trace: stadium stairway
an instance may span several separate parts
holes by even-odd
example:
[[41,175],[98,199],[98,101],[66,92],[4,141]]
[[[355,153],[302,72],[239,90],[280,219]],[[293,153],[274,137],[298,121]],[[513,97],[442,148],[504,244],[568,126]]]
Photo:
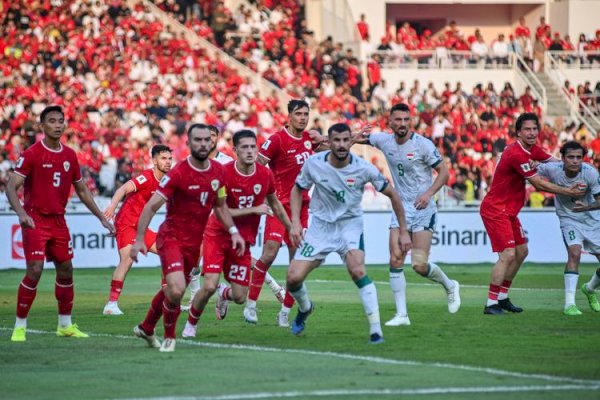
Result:
[[571,113],[571,108],[569,103],[559,87],[557,87],[552,79],[544,72],[543,71],[535,73],[536,78],[545,88],[547,99],[547,108],[546,112],[548,116],[555,117],[569,117]]

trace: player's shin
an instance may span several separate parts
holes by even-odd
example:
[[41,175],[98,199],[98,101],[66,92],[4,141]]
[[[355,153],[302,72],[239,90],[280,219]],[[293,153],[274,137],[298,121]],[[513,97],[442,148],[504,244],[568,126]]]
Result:
[[265,281],[265,277],[269,266],[261,261],[262,260],[257,260],[254,267],[252,271],[252,275],[249,289],[248,300],[256,302],[260,294],[260,292]]
[[27,317],[30,309],[36,296],[37,292],[37,288],[38,282],[30,278],[26,275],[21,282],[18,289],[17,298],[16,321],[15,327],[26,327],[27,322]]
[[302,312],[308,312],[311,307],[311,302],[308,296],[306,285],[303,283],[296,288],[297,289],[291,288],[288,291],[298,304],[298,309]]
[[370,328],[370,335],[375,334],[382,335],[379,310],[376,287],[367,275],[355,281],[355,283],[359,289],[359,292],[363,306],[369,322]]
[[73,281],[72,277],[57,277],[55,284],[55,297],[58,303],[58,312],[59,326],[64,328],[72,325],[71,314],[72,313],[74,294]]
[[578,272],[574,271],[565,271],[564,275],[565,295],[565,309],[570,306],[575,305],[575,295],[577,288],[578,280],[579,276]]
[[162,309],[162,305],[165,299],[165,295],[162,287],[156,294],[152,300],[151,305],[144,320],[141,325],[142,329],[149,335],[153,335],[155,327],[163,312]]
[[395,302],[397,314],[403,316],[407,315],[406,296],[406,281],[403,268],[395,268],[390,266],[390,284]]

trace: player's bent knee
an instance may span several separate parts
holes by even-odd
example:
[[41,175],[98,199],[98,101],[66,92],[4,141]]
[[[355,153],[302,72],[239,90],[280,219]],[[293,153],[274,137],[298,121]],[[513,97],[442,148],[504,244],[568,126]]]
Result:
[[424,264],[414,264],[413,262],[412,266],[413,270],[420,275],[425,276],[427,275],[428,271],[428,265]]
[[242,304],[246,301],[247,293],[236,293],[232,292],[232,299],[235,304]]
[[516,250],[513,248],[509,248],[504,250],[499,254],[500,261],[501,261],[508,264],[513,263],[516,259]]

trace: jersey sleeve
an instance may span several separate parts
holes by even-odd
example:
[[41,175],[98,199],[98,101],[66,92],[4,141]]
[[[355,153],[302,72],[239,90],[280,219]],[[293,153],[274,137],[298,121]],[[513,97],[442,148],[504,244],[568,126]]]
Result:
[[162,197],[166,200],[172,197],[177,187],[179,180],[179,175],[178,170],[173,170],[172,173],[165,175],[161,180],[158,188],[155,193]]
[[23,177],[27,177],[31,172],[33,168],[33,161],[35,157],[30,153],[32,152],[25,151],[19,158],[16,163],[14,171],[17,174]]
[[590,171],[587,174],[587,182],[589,186],[591,192],[594,197],[599,196],[600,194],[600,175],[598,171],[595,167],[591,166],[592,167],[586,170]]
[[280,149],[280,145],[281,141],[279,135],[275,134],[270,137],[269,139],[264,142],[259,151],[259,154],[269,161],[270,161],[276,157]]
[[267,189],[266,194],[269,195],[274,194],[276,191],[275,186],[275,182],[273,174],[271,171],[271,170],[268,169],[266,170],[267,174]]
[[388,134],[384,133],[371,133],[368,137],[368,144],[379,149],[381,149],[382,144]]
[[524,178],[527,179],[537,175],[537,168],[533,167],[530,162],[528,156],[524,153],[516,153],[514,152],[508,156],[506,161],[510,164],[511,168],[512,168]]
[[531,157],[533,160],[545,162],[552,158],[552,155],[549,154],[540,147],[541,146],[534,145],[531,150]]
[[371,164],[367,164],[368,177],[368,181],[372,183],[375,188],[378,192],[382,192],[388,186],[388,182],[386,178]]
[[436,147],[432,141],[428,139],[422,140],[421,148],[423,152],[424,160],[428,165],[434,168],[438,165],[443,161],[441,155]]
[[537,171],[539,175],[548,179],[551,179],[551,173],[552,165],[555,163],[544,163],[546,164],[541,164],[537,166]]
[[149,184],[149,180],[147,176],[146,177],[143,173],[141,174],[135,178],[131,179],[130,181],[133,185],[135,189],[135,191],[138,191]]
[[313,159],[309,159],[304,164],[296,180],[296,186],[304,190],[307,190],[311,188],[314,182],[314,180],[311,171],[311,166],[313,163]]

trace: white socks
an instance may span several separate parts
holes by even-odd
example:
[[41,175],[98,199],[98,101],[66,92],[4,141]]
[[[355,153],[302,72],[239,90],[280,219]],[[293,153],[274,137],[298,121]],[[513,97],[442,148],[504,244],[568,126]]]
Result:
[[408,315],[407,314],[406,297],[406,281],[404,273],[403,268],[390,268],[390,286],[392,290],[396,306],[397,314],[404,316]]
[[599,287],[600,285],[600,276],[598,271],[596,271],[592,276],[589,282],[586,283],[588,290],[593,291]]
[[382,336],[382,332],[381,328],[377,292],[375,285],[369,280],[369,283],[359,288],[359,292],[363,306],[369,322],[370,328],[370,334],[376,333]]
[[17,316],[15,323],[15,328],[26,328],[27,326],[27,318],[18,318]]
[[427,274],[427,278],[433,281],[441,284],[445,289],[448,292],[453,288],[454,284],[446,275],[438,265],[432,262],[429,262],[429,273]]
[[577,272],[569,272],[564,273],[565,298],[565,308],[575,304],[575,296],[579,275]]
[[72,324],[71,315],[60,315],[59,313],[58,318],[58,323],[61,328],[65,328],[71,326]]
[[[301,286],[298,290],[290,292],[296,301],[298,305],[298,309],[302,312],[308,312],[311,307],[311,303],[307,293],[307,288],[303,282]],[[289,313],[290,309],[282,305],[281,311]]]

